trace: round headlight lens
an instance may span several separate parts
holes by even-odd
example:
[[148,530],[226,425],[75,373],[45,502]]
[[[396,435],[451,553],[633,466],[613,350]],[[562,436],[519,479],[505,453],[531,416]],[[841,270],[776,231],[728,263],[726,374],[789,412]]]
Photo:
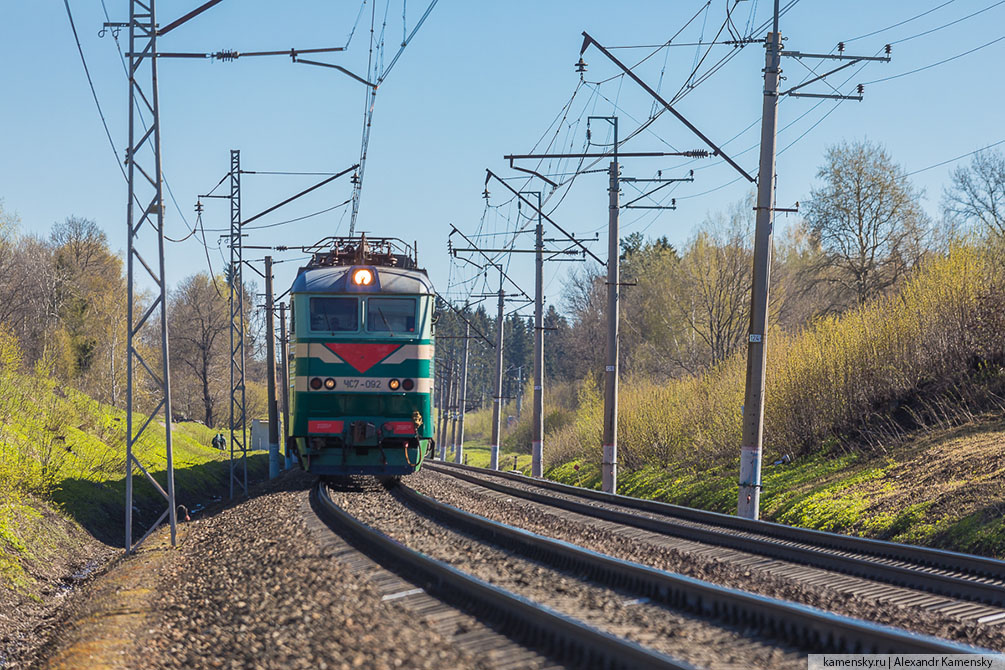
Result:
[[324,385],[326,389],[331,390],[336,387],[336,380],[333,378],[328,378],[324,380]]
[[313,390],[317,390],[321,388],[323,384],[322,380],[317,377],[310,379],[310,386]]
[[353,283],[359,286],[365,286],[370,285],[373,281],[373,272],[369,269],[363,268],[356,270],[353,274]]
[[401,382],[397,379],[391,379],[389,382],[389,388],[392,390],[398,390],[401,385]]
[[402,388],[406,391],[412,391],[415,386],[415,382],[411,379],[405,379],[402,383]]

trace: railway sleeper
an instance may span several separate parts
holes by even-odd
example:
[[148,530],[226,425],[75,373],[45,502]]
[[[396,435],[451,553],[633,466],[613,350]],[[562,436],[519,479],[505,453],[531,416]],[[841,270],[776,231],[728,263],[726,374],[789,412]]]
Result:
[[765,634],[805,649],[853,653],[863,650],[873,653],[987,653],[982,650],[940,639],[830,613],[806,606],[724,587],[608,556],[562,541],[542,536],[481,517],[434,500],[404,485],[390,486],[395,496],[424,515],[439,519],[470,534],[549,565],[573,565],[572,570],[609,587],[642,583],[649,586],[633,592],[658,601],[666,606],[677,606],[698,615],[735,624],[746,623]]

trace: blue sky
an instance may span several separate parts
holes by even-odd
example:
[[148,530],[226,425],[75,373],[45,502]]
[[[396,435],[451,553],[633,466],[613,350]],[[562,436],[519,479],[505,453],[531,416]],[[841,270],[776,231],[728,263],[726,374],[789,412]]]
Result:
[[[674,43],[706,43],[714,37],[732,0],[661,2],[464,2],[441,0],[378,92],[358,226],[371,233],[419,240],[421,259],[440,290],[473,272],[450,264],[445,247],[451,222],[468,233],[505,232],[526,224],[498,184],[490,184],[490,210],[481,197],[485,168],[512,177],[502,155],[540,149],[583,151],[587,114],[619,116],[623,136],[651,116],[652,101],[637,87],[592,48],[583,85],[574,69],[584,30],[610,46],[662,44],[684,26]],[[807,196],[826,147],[845,139],[878,141],[909,173],[1004,139],[1000,75],[1005,39],[937,67],[875,83],[974,49],[1005,35],[1005,2],[974,0],[887,2],[798,0],[781,20],[787,49],[826,54],[847,40],[847,53],[873,55],[893,41],[893,63],[851,68],[829,80],[843,93],[867,82],[864,103],[784,99],[779,108],[778,204],[783,207]],[[333,70],[297,65],[280,57],[221,62],[164,60],[160,63],[164,171],[182,213],[167,199],[167,235],[183,238],[195,220],[194,201],[228,172],[230,148],[240,148],[245,169],[265,171],[339,171],[359,160],[365,88]],[[125,186],[97,114],[62,2],[8,2],[0,4],[0,200],[21,217],[24,231],[45,234],[53,223],[73,214],[97,220],[117,249],[125,247]],[[362,5],[355,2],[227,0],[160,41],[162,51],[269,50],[344,46]],[[756,169],[764,48],[752,43],[679,101],[678,109],[753,174]],[[727,165],[715,160],[628,159],[622,164],[625,176],[681,175],[695,167],[696,182],[676,186],[677,211],[628,211],[622,217],[623,234],[640,231],[684,244],[708,213],[725,210],[750,190]],[[97,36],[104,18],[100,0],[70,0],[82,47],[118,152],[126,141],[126,81],[112,35]],[[578,234],[606,233],[606,175],[586,174],[547,200],[554,220]],[[369,58],[371,8],[376,10],[376,32],[385,22],[386,62],[402,38],[402,0],[368,3],[346,52],[317,56],[363,75]],[[677,46],[657,52],[636,71],[668,97],[678,92],[706,47]],[[344,208],[295,223],[249,232],[248,243],[302,245],[348,229]],[[244,213],[248,217],[314,182],[319,177],[247,175],[244,179]],[[701,148],[701,143],[669,115],[663,115],[625,146],[626,152]],[[337,205],[350,196],[346,178],[261,220],[274,224]],[[170,284],[208,266],[200,241],[195,237],[167,247]],[[769,19],[768,0],[741,0],[731,14],[737,33],[746,34]],[[912,175],[934,216],[951,164]],[[554,263],[545,270],[549,302],[557,303],[568,263]],[[162,24],[200,4],[195,0],[159,0],[158,11]],[[209,230],[229,225],[225,201],[207,201],[204,223]],[[529,292],[533,291],[531,258],[514,258],[510,273]],[[810,74],[797,60],[782,63],[789,86]],[[413,27],[427,4],[404,2],[406,31]],[[289,286],[297,263],[277,265],[277,286]],[[614,53],[633,65],[653,49],[620,49]],[[125,18],[128,2],[104,0],[113,21]],[[223,268],[215,232],[208,233],[213,270]],[[732,48],[714,46],[698,75]],[[606,131],[594,123],[593,141],[605,142]],[[557,162],[545,167],[559,173],[576,166]],[[481,282],[450,287],[455,297]],[[603,258],[606,244],[603,239],[592,247]],[[479,238],[494,245],[509,237]],[[930,10],[919,19],[881,30]],[[560,115],[575,90],[568,116]],[[828,93],[823,83],[806,90]],[[814,69],[829,62],[806,61]]]

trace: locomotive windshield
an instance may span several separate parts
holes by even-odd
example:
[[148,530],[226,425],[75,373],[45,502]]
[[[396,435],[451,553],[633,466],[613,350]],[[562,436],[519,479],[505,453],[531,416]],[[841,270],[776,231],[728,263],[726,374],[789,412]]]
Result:
[[372,332],[392,332],[411,333],[415,332],[416,318],[416,303],[414,299],[408,298],[368,298],[367,303],[367,331]]
[[310,302],[310,311],[311,329],[315,331],[342,332],[357,331],[359,326],[359,312],[356,298],[346,297],[311,297]]

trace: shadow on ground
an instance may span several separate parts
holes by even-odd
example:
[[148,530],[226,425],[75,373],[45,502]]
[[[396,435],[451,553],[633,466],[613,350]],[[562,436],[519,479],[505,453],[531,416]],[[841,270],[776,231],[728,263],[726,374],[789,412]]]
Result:
[[[67,513],[95,538],[109,546],[124,547],[125,477],[117,480],[97,481],[75,478],[63,480],[51,497]],[[229,461],[222,460],[175,469],[176,500],[178,505],[184,505],[194,517],[205,507],[229,499]],[[165,510],[165,500],[141,472],[137,471],[134,477],[134,538],[138,539]],[[258,452],[247,457],[247,473],[249,489],[253,483],[266,479],[268,475],[268,453]],[[167,482],[163,471],[152,474],[162,487]]]

